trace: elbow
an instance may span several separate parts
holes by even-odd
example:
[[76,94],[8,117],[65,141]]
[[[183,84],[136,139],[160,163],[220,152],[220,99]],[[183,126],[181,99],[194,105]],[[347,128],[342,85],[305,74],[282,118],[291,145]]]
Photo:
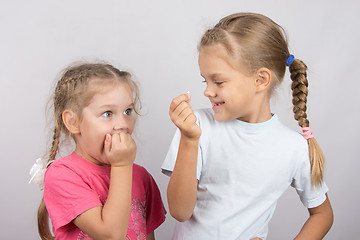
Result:
[[327,224],[328,222],[328,228],[329,230],[332,226],[334,221],[334,213],[331,205],[329,201],[328,196],[325,203],[327,207],[325,212],[327,215],[327,220],[328,218]]
[[180,222],[184,222],[190,219],[192,215],[192,211],[188,211],[184,210],[184,211],[177,209],[171,208],[169,205],[169,211],[171,216],[175,219]]
[[332,208],[330,210],[328,220],[329,218],[329,230],[332,226],[334,221],[334,214]]

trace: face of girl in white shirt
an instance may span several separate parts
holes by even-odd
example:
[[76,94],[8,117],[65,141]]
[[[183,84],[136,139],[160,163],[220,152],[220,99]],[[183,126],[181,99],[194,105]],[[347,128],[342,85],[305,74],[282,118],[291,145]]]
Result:
[[118,83],[118,84],[105,87],[105,89],[94,95],[89,104],[83,109],[79,126],[80,133],[75,136],[76,146],[75,152],[85,159],[96,164],[102,165],[108,163],[104,153],[104,143],[106,134],[117,134],[121,132],[125,132],[129,134],[133,133],[134,123],[134,114],[132,92],[129,86],[125,83]]
[[221,45],[205,46],[201,48],[199,54],[199,66],[201,74],[207,84],[204,94],[210,101],[215,114],[215,119],[218,121],[227,121],[237,119],[249,122],[256,109],[255,105],[256,85],[254,76],[247,76],[237,69],[236,69],[228,62],[230,59],[225,49]]

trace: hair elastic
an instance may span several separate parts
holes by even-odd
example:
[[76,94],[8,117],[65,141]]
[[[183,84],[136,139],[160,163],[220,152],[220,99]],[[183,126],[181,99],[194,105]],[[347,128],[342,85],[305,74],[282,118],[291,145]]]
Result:
[[304,134],[304,138],[307,140],[311,138],[314,138],[314,134],[313,136],[312,131],[309,127],[306,127],[302,128],[302,130]]
[[289,66],[293,63],[294,59],[294,55],[291,54],[287,59],[286,62],[286,66]]
[[31,176],[31,178],[29,182],[27,183],[29,184],[33,182],[34,182],[39,186],[40,190],[43,190],[44,186],[44,177],[46,170],[54,160],[47,162],[47,160],[45,159],[38,158],[32,167],[29,173]]

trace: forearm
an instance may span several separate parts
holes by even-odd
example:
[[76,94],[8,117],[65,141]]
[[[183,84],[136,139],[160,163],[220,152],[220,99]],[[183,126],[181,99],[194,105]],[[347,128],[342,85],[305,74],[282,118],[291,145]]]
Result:
[[132,166],[127,166],[125,167],[112,167],[111,172],[109,191],[107,200],[102,207],[98,206],[90,209],[84,212],[74,219],[74,224],[94,239],[125,239],[130,215],[131,201],[132,175]]
[[331,206],[328,197],[323,204],[318,207],[313,209],[309,209],[310,215],[310,216],[306,222],[298,235],[295,239],[296,240],[300,240],[304,239],[309,240],[318,240],[323,239],[323,238],[327,233],[330,229],[333,223],[333,214]]
[[178,153],[176,163],[170,179],[167,191],[168,201],[170,213],[173,217],[179,221],[185,221],[190,218],[193,212],[195,206],[197,195],[197,187],[198,181],[196,177],[197,167],[198,143],[198,139],[190,139],[182,136],[180,140]]
[[102,209],[102,219],[105,226],[107,226],[107,229],[113,233],[117,236],[124,236],[120,239],[124,239],[126,235],[130,215],[131,203],[132,179],[132,166],[120,167],[111,167],[111,173],[109,191],[108,197]]
[[332,224],[332,221],[323,221],[323,217],[314,215],[307,220],[302,229],[298,235],[295,239],[296,240],[306,239],[307,240],[318,240],[323,239],[323,238],[329,230]]

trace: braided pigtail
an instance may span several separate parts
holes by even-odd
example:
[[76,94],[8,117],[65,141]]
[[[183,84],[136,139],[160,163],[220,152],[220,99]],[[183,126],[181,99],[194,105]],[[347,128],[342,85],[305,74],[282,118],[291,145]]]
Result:
[[313,186],[319,186],[322,184],[324,173],[325,160],[324,155],[319,145],[311,133],[309,126],[309,121],[306,112],[307,108],[306,103],[307,103],[308,87],[307,72],[307,67],[302,61],[298,59],[294,59],[292,63],[289,64],[289,68],[291,75],[292,83],[291,87],[293,92],[293,98],[292,102],[294,106],[293,109],[295,119],[297,120],[299,125],[302,129],[306,138],[308,139],[309,149],[309,155],[311,167],[311,178]]
[[[38,217],[38,231],[40,236],[42,240],[51,240],[55,239],[50,230],[49,221],[49,215],[45,205],[43,198],[39,206],[37,215]],[[60,127],[58,125],[57,123],[54,129],[52,145],[50,151],[49,155],[48,164],[55,159],[58,150],[58,146],[60,141],[60,136],[61,130],[59,130]]]
[[[55,124],[53,132],[53,138],[50,150],[49,152],[48,165],[55,160],[58,150],[62,131],[64,131],[64,125],[62,121],[62,112],[63,108],[59,102],[59,88],[63,88],[64,83],[59,82],[58,86],[56,87],[54,99],[54,106]],[[42,240],[53,240],[56,238],[52,234],[50,230],[49,219],[49,215],[45,205],[44,199],[43,198],[38,208],[37,216],[38,222],[38,231],[40,236]]]
[[42,240],[53,240],[55,239],[50,230],[49,221],[49,215],[45,205],[43,198],[39,206],[38,211],[37,218],[38,216],[38,231],[40,236]]

